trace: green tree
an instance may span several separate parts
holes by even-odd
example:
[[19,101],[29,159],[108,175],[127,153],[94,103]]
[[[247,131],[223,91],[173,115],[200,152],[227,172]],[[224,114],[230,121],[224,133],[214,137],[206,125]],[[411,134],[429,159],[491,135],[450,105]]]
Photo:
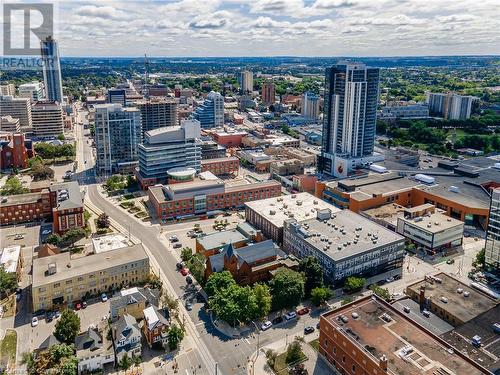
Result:
[[65,309],[62,313],[60,319],[56,322],[54,334],[61,341],[67,343],[73,343],[75,338],[78,334],[80,330],[80,319],[78,315],[74,311],[69,309]]
[[55,233],[52,234],[51,234],[46,238],[45,242],[56,246],[60,244],[62,240],[61,236],[59,234]]
[[286,354],[286,363],[288,364],[296,362],[302,358],[303,356],[301,345],[301,344],[298,340],[295,340],[291,343],[290,343],[287,349]]
[[187,262],[190,260],[193,255],[192,249],[189,247],[186,247],[182,248],[180,256],[182,260],[182,261]]
[[209,298],[209,306],[218,318],[223,320],[233,326],[234,326],[240,323],[245,323],[254,318],[257,310],[256,300],[252,290],[249,286],[241,287],[234,283],[222,290],[220,290],[214,295]]
[[472,264],[473,267],[478,268],[484,268],[485,264],[485,248],[483,248],[477,253],[475,259]]
[[186,262],[186,266],[187,266],[191,273],[198,282],[202,284],[204,283],[205,271],[205,265],[206,259],[204,255],[200,253],[195,253],[197,254],[192,255],[188,261]]
[[314,305],[318,306],[324,303],[329,299],[330,299],[332,295],[331,290],[327,287],[317,287],[311,290],[311,299]]
[[180,343],[184,337],[184,331],[179,327],[175,324],[173,324],[170,328],[167,334],[167,339],[168,345],[170,350],[174,350],[178,348]]
[[6,297],[12,292],[17,289],[18,285],[16,273],[11,273],[6,271],[4,267],[4,265],[0,265],[0,297],[4,298],[5,297]]
[[0,195],[4,196],[15,195],[24,194],[29,192],[29,189],[24,187],[23,186],[20,180],[15,176],[10,176],[7,180],[4,185],[1,189],[0,191]]
[[34,353],[30,352],[23,352],[21,358],[21,364],[25,365],[27,370],[27,373],[30,375],[35,373],[35,357]]
[[65,139],[64,133],[63,135],[62,133],[58,135],[57,138],[58,140],[62,141],[66,140]]
[[172,296],[166,291],[164,291],[161,298],[161,304],[163,308],[167,308],[171,316],[177,316],[178,311],[179,303],[178,299],[173,296]]
[[280,309],[297,306],[300,302],[304,295],[304,279],[302,274],[298,272],[285,268],[279,268],[273,279],[269,283],[271,291],[273,303],[275,309]]
[[121,369],[125,371],[129,369],[132,365],[132,360],[129,358],[127,353],[126,352],[119,363],[120,370]]
[[344,289],[349,293],[351,293],[359,291],[364,287],[366,280],[363,278],[356,277],[352,276],[354,277],[348,277],[344,285]]
[[110,224],[109,216],[106,213],[102,212],[97,219],[96,223],[97,227],[102,229],[105,228],[109,228]]
[[223,271],[214,273],[209,277],[207,282],[205,286],[205,291],[209,297],[214,295],[218,292],[227,289],[229,286],[237,284],[229,271]]
[[255,314],[255,318],[263,318],[268,315],[271,310],[272,302],[272,298],[270,290],[268,286],[264,284],[256,283],[253,287],[253,292],[255,296],[255,301],[257,309]]
[[369,289],[375,294],[385,300],[388,301],[391,299],[391,296],[388,289],[387,288],[383,288],[375,284],[372,284]]
[[75,228],[68,230],[62,237],[62,242],[70,245],[73,246],[75,242],[82,238],[86,236],[85,230],[82,228]]
[[306,297],[310,296],[312,289],[323,286],[323,271],[321,266],[317,258],[312,256],[308,256],[300,260],[299,265],[299,271],[303,273],[305,278],[304,292]]

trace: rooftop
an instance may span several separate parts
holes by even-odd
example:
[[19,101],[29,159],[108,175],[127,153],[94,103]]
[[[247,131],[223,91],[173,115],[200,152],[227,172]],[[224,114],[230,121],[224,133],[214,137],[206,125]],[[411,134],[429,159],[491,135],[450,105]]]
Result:
[[298,223],[299,227],[298,231],[306,241],[320,251],[325,251],[325,255],[329,256],[332,260],[340,260],[365,252],[392,244],[399,243],[404,241],[403,237],[364,217],[349,210],[344,210],[333,214],[330,219],[322,220],[315,218]]
[[[62,210],[68,209],[79,208],[83,207],[83,198],[77,181],[72,181],[71,182],[67,182],[55,184],[49,186],[49,190],[52,192],[57,192],[57,209]],[[64,194],[63,190],[64,191],[68,194]]]
[[[466,322],[491,309],[496,305],[495,301],[456,279],[444,273],[440,273],[433,276],[442,282],[437,282],[430,278],[425,279],[410,285],[406,287],[418,296],[421,286],[425,286],[425,297],[431,300],[433,304],[437,305],[442,309],[449,312],[464,322]],[[461,293],[456,292],[461,288]],[[465,292],[469,292],[468,296]]]
[[293,218],[300,222],[301,221],[316,217],[317,210],[321,210],[326,208],[330,209],[333,213],[340,211],[338,208],[306,192],[288,195],[249,202],[245,203],[246,206],[273,223],[276,227],[282,227],[285,220]]
[[41,200],[42,196],[43,195],[39,192],[35,192],[37,193],[29,193],[16,195],[6,196],[2,197],[0,201],[0,207],[4,207],[8,206],[35,203]]
[[326,320],[356,347],[367,355],[378,366],[380,358],[386,355],[389,374],[406,375],[422,374],[426,375],[439,374],[465,374],[472,375],[488,373],[478,365],[473,364],[469,359],[452,350],[450,346],[392,307],[376,297],[369,296],[322,315],[322,319]]
[[390,203],[381,206],[363,211],[363,214],[369,216],[373,220],[378,221],[382,221],[390,224],[396,227],[397,225],[397,221],[398,217],[404,217],[404,213],[407,209],[404,207],[395,203]]
[[0,263],[4,268],[5,271],[9,273],[16,273],[21,251],[21,245],[14,245],[5,248],[0,251]]
[[452,228],[458,226],[463,226],[464,223],[461,221],[448,216],[444,214],[439,212],[429,213],[423,216],[416,217],[412,219],[408,218],[398,217],[405,222],[426,232],[429,232],[435,234]]
[[[70,252],[65,252],[58,254],[33,260],[33,280],[32,282],[33,288],[51,283],[102,270],[107,269],[136,261],[148,260],[148,257],[143,248],[142,244],[136,244],[128,247],[74,259],[71,259]],[[49,275],[47,272],[49,264],[55,264],[56,268],[56,273]]]
[[111,235],[106,235],[98,237],[93,238],[92,240],[94,251],[96,254],[113,250],[129,246],[128,240],[121,234],[109,234]]
[[248,241],[250,240],[241,233],[241,232],[235,229],[231,229],[233,230],[221,231],[203,235],[197,238],[197,242],[206,250],[209,250],[224,247],[230,243],[238,243],[244,241]]

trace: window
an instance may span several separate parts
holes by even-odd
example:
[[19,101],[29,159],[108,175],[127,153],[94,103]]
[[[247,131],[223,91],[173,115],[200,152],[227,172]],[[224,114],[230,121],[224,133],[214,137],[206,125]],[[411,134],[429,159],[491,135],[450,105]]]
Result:
[[352,372],[355,373],[356,372],[356,368],[355,365],[352,365]]

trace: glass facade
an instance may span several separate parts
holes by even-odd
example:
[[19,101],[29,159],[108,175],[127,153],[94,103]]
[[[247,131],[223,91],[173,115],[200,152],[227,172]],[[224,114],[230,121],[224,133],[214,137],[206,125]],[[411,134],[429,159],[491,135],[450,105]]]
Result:
[[500,188],[495,188],[492,193],[490,208],[488,229],[486,238],[485,253],[485,262],[488,267],[497,272],[500,270]]

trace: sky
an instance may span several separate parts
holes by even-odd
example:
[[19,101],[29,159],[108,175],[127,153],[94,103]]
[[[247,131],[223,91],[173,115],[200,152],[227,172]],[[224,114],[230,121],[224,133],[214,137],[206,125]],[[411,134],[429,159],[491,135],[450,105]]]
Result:
[[68,1],[56,1],[55,35],[59,43],[61,56],[139,56],[145,53],[151,56],[389,56],[447,55],[481,55],[500,54],[500,0],[248,0],[182,0],[160,1],[147,0],[137,1]]

